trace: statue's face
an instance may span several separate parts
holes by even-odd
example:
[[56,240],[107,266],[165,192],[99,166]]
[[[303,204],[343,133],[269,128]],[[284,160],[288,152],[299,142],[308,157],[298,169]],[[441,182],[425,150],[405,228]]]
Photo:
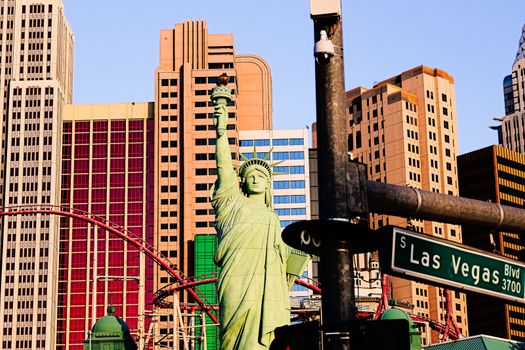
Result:
[[254,169],[246,172],[245,180],[245,188],[248,195],[253,194],[257,194],[264,193],[267,189],[269,184],[266,174],[254,167]]

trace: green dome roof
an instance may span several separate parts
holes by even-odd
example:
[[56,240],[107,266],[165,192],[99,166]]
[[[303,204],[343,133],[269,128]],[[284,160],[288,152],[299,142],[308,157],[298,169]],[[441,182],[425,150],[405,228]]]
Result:
[[95,333],[118,333],[129,332],[129,328],[123,319],[113,315],[115,310],[113,307],[109,307],[107,311],[108,311],[108,315],[101,318],[97,321],[93,327],[92,332]]
[[407,320],[409,327],[408,331],[410,339],[410,350],[421,350],[421,339],[420,334],[410,316],[404,311],[398,308],[392,307],[384,312],[381,316],[380,320]]
[[108,315],[101,318],[97,321],[93,327],[92,332],[95,333],[120,333],[124,332],[129,331],[127,324],[121,319],[112,315]]
[[381,320],[389,320],[404,319],[410,322],[411,322],[410,316],[405,312],[399,309],[395,308],[391,308],[387,310],[381,315]]

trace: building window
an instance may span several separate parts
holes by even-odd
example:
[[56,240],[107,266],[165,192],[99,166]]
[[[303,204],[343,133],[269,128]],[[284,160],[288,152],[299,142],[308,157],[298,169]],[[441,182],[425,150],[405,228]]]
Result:
[[305,195],[291,195],[291,203],[306,203],[306,199]]
[[304,145],[304,139],[300,138],[291,138],[289,141],[290,145]]
[[288,181],[274,181],[273,183],[274,189],[289,189],[290,187],[290,182]]
[[275,146],[285,146],[289,145],[289,140],[287,139],[273,139],[272,143],[274,147]]
[[291,215],[306,215],[306,208],[292,208],[291,211]]
[[361,131],[357,131],[356,134],[356,138],[355,145],[356,149],[358,149],[362,147],[361,136]]
[[290,202],[290,196],[274,196],[274,204],[289,204]]
[[304,166],[290,166],[290,174],[304,174],[305,170]]
[[270,146],[270,140],[268,139],[257,139],[259,140],[254,140],[255,146]]
[[289,158],[289,153],[287,152],[274,152],[273,155],[273,160],[288,160]]
[[275,209],[275,211],[278,216],[289,216],[291,213],[291,209],[289,208],[279,208]]
[[253,146],[254,143],[253,140],[240,140],[239,146],[241,147],[248,146]]
[[291,180],[290,183],[290,187],[293,189],[300,189],[305,188],[305,181],[303,180]]
[[290,170],[288,166],[276,166],[273,168],[273,172],[281,174],[289,174]]
[[304,152],[297,151],[293,151],[291,152],[290,153],[290,159],[293,160],[304,159]]

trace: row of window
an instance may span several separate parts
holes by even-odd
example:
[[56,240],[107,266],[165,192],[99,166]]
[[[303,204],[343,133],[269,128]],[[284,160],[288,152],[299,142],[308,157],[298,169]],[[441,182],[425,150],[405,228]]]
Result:
[[[266,158],[268,159],[279,160],[300,160],[304,159],[304,152],[300,151],[293,151],[289,152],[273,152],[270,157]],[[255,154],[257,158],[263,158],[267,156],[267,152],[259,152]],[[248,159],[252,159],[255,155],[252,153],[243,153],[244,157]]]
[[177,92],[169,92],[171,93],[166,92],[162,92],[161,94],[161,98],[176,98],[178,96]]
[[305,188],[305,181],[303,180],[280,180],[278,181],[274,181],[273,184],[273,188],[276,189],[301,189]]
[[[162,225],[161,223],[161,230],[167,230],[168,228],[169,227],[170,230],[176,230],[177,228],[177,224],[175,223],[170,223],[169,226],[168,225],[167,223],[163,223]],[[175,236],[171,236],[169,237],[174,237],[174,241],[177,241],[177,237]],[[171,241],[173,240],[170,238],[170,242]],[[162,242],[162,238],[161,236],[161,240]]]
[[306,215],[306,208],[279,208],[275,209],[275,211],[278,216],[287,216],[294,215],[292,216],[299,215]]
[[303,166],[276,166],[272,169],[274,173],[285,174],[304,174],[305,172],[305,167]]
[[296,221],[294,220],[281,220],[280,223],[281,228],[283,228],[283,229],[287,226],[293,223],[294,222]]
[[[417,105],[415,104],[413,104],[407,101],[405,101],[405,108],[408,110],[415,112],[417,112]],[[416,124],[414,125],[417,125],[417,120],[416,118]]]
[[421,179],[420,174],[415,173],[411,172],[409,172],[409,179],[413,181],[421,182]]
[[300,145],[304,145],[304,138],[279,138],[277,139],[273,139],[270,141],[270,139],[254,139],[256,140],[249,139],[245,139],[240,141],[240,147],[247,146],[270,146],[270,142],[271,142],[273,146],[277,146]]
[[[197,146],[210,145],[214,145],[216,144],[216,140],[215,138],[205,139],[197,138],[199,139],[195,139],[195,145]],[[235,145],[237,140],[234,138],[228,138],[228,143],[231,145]]]
[[306,203],[306,196],[304,195],[276,195],[278,196],[274,196],[274,204],[281,204],[300,203]]
[[177,86],[177,79],[161,79],[161,86]]

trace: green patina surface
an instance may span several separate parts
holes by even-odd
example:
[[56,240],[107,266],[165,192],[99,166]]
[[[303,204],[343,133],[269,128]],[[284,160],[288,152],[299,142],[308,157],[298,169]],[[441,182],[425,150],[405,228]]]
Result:
[[123,319],[113,315],[115,309],[111,306],[108,310],[108,315],[104,316],[97,321],[93,327],[91,333],[84,342],[83,346],[84,350],[136,350],[137,346],[130,334],[129,328]]
[[[226,106],[229,94],[225,86],[218,86],[212,95],[215,106],[214,120],[217,130],[216,155],[218,176],[212,196],[212,205],[216,214],[216,228],[219,238],[219,246],[214,260],[221,269],[217,286],[220,308],[221,350],[244,349],[269,349],[274,337],[275,328],[289,324],[290,314],[288,272],[292,272],[287,264],[291,249],[281,239],[280,221],[271,207],[270,189],[271,165],[262,163],[262,159],[250,160],[250,164],[243,164],[241,174],[241,190],[237,176],[232,163],[231,152],[226,134],[228,113]],[[294,262],[295,267],[301,265],[303,270],[309,258],[303,257],[303,263]],[[299,275],[302,271],[293,271]]]
[[381,316],[381,320],[407,320],[409,324],[410,349],[411,350],[421,350],[421,336],[414,323],[410,317],[407,313],[400,309],[392,308],[385,311]]
[[483,335],[479,335],[463,339],[437,344],[426,347],[425,350],[525,350],[525,343],[517,342]]
[[[202,278],[207,278],[212,274],[217,274],[219,270],[214,262],[214,258],[217,248],[218,240],[216,235],[195,235],[195,275],[200,276],[206,275]],[[210,318],[206,314],[206,324],[211,326],[206,326],[206,338],[207,350],[218,350],[220,345],[219,338],[219,328],[215,326]],[[214,304],[218,303],[217,296],[217,291],[216,284],[209,283],[199,286],[199,290],[206,298],[209,302]],[[202,333],[199,335],[203,335],[203,329],[198,330]],[[200,325],[201,321],[197,319],[197,323]]]

